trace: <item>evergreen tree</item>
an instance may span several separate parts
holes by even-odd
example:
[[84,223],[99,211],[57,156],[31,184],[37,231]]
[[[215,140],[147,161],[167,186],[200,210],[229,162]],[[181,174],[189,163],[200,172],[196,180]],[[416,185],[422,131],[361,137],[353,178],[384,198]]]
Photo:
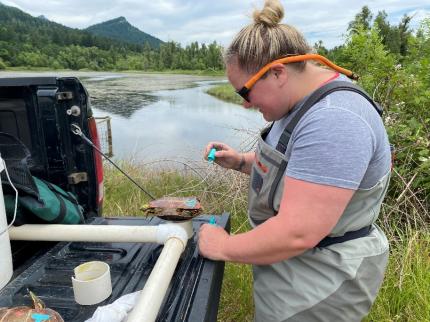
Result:
[[325,47],[324,46],[323,41],[320,40],[314,44],[314,48],[318,54],[322,55],[327,57],[329,52],[327,48]]
[[399,34],[400,42],[400,53],[402,56],[406,56],[408,49],[408,45],[409,39],[411,35],[411,30],[409,29],[409,25],[411,21],[412,17],[405,14],[399,24],[398,30]]
[[360,12],[356,15],[354,20],[350,22],[347,30],[351,33],[353,33],[357,32],[360,27],[365,30],[369,30],[371,27],[371,23],[373,16],[368,6],[363,6]]

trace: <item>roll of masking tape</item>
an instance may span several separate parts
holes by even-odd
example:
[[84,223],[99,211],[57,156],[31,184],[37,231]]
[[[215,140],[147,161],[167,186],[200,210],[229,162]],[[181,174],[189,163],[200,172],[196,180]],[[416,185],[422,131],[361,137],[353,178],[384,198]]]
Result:
[[74,268],[75,277],[72,277],[72,282],[75,300],[78,304],[85,305],[93,305],[102,302],[110,296],[112,292],[110,269],[108,264],[100,261],[93,261],[84,263]]

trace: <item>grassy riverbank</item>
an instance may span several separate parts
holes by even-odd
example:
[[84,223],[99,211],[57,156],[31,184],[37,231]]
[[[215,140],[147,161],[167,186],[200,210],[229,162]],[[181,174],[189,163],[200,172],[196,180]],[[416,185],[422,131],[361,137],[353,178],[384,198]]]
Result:
[[241,105],[243,101],[243,100],[234,90],[234,89],[229,82],[225,84],[217,85],[210,88],[206,91],[207,93],[224,101]]
[[[429,205],[417,197],[417,192],[410,188],[400,174],[394,171],[392,179],[392,188],[383,206],[378,224],[385,230],[390,242],[390,261],[383,285],[367,321],[430,321],[430,257],[430,230],[427,224],[430,222]],[[144,165],[133,165],[126,163],[121,165],[145,187],[158,197],[166,195],[179,196],[199,195],[206,213],[220,213],[227,210],[231,215],[232,233],[240,233],[249,229],[246,218],[247,176],[231,171],[224,171],[216,166],[207,167],[203,164],[194,166],[180,164],[186,170],[153,170]],[[252,278],[250,266],[227,263],[225,270],[218,319],[220,321],[252,321],[253,313],[252,290]],[[116,170],[107,166],[105,176],[105,197],[104,212],[108,215],[140,215],[139,207],[148,201],[145,196]]]

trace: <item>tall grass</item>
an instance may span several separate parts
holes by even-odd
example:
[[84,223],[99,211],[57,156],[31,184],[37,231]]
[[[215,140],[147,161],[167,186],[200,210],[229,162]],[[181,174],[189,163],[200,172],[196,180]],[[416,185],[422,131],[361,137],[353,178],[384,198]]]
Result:
[[[421,191],[413,190],[409,183],[411,178],[404,178],[394,170],[390,191],[382,208],[378,224],[383,228],[390,242],[390,259],[385,279],[375,303],[366,321],[430,321],[430,221],[429,208]],[[167,196],[199,196],[206,213],[221,214],[224,210],[231,214],[232,233],[239,233],[249,229],[246,216],[248,177],[233,171],[226,171],[215,165],[185,163],[176,163],[169,167],[156,168],[152,165],[123,162],[121,165],[127,172],[156,197]],[[252,281],[251,266],[226,263],[218,317],[218,321],[253,321]],[[107,166],[105,170],[105,195],[104,214],[109,215],[140,215],[140,207],[148,201],[148,197],[125,178],[114,168]]]
[[377,298],[366,321],[430,321],[430,215],[425,190],[411,188],[411,184],[417,174],[409,174],[409,178],[403,177],[394,167],[392,174],[390,189],[382,208],[379,223],[387,235],[390,242],[390,258],[385,279]]
[[402,233],[397,240],[391,240],[390,260],[384,282],[370,313],[366,320],[367,321],[430,321],[430,261],[429,257],[430,247],[430,233],[411,230]]

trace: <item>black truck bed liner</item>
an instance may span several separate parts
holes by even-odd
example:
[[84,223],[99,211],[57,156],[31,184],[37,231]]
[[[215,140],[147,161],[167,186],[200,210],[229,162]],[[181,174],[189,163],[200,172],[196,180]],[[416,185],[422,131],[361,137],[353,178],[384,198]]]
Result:
[[[31,290],[43,300],[47,306],[59,312],[66,322],[70,321],[77,322],[84,321],[90,317],[98,306],[105,305],[113,302],[123,295],[142,289],[154,266],[163,246],[150,243],[141,244],[135,243],[102,243],[60,242],[31,264],[24,270],[19,272],[12,280],[0,293],[0,307],[5,307],[24,305],[30,305],[31,301],[28,295],[27,288]],[[216,321],[217,312],[224,269],[224,263],[207,260],[198,255],[196,235],[189,242],[179,262],[156,321]],[[98,260],[106,262],[110,265],[113,292],[111,296],[103,302],[92,306],[81,306],[74,301],[71,279],[73,268],[84,262]],[[164,222],[156,217],[150,219],[135,217],[99,218],[91,218],[91,224],[98,225],[156,225]],[[217,224],[230,230],[229,214],[217,215]],[[200,225],[209,221],[209,216],[200,216],[193,219],[193,228],[195,232],[199,230]]]

